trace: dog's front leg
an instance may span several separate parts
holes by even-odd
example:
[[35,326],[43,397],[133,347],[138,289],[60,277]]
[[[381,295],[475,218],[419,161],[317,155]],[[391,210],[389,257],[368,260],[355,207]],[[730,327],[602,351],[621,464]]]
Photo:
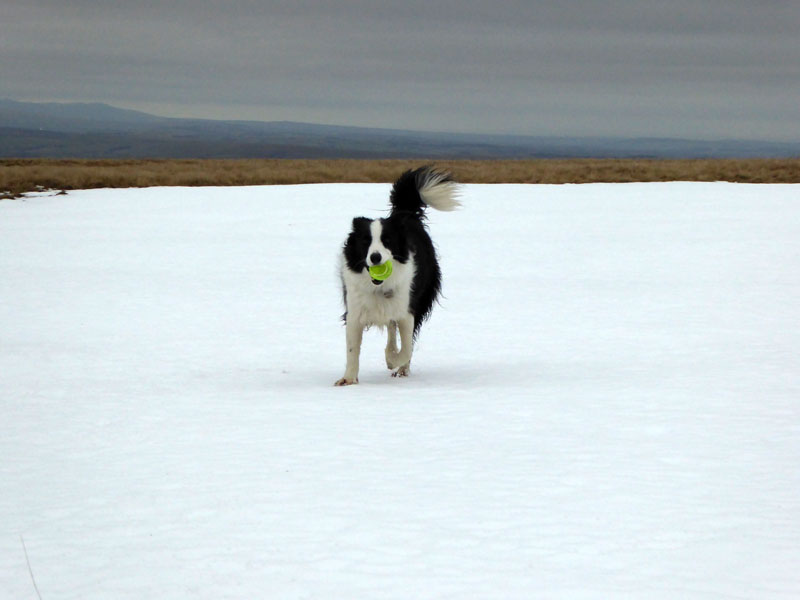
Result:
[[404,318],[397,321],[397,324],[400,336],[401,348],[399,352],[396,356],[395,363],[396,371],[392,373],[393,377],[402,376],[408,376],[410,369],[410,362],[412,353],[414,316],[409,314]]
[[343,377],[335,382],[335,386],[341,386],[354,384],[358,383],[359,361],[363,331],[363,327],[354,319],[347,319],[346,324],[346,334],[347,356],[346,369]]
[[385,350],[385,356],[388,369],[392,370],[397,367],[398,352],[396,344],[397,323],[395,321],[391,321],[387,327],[387,344]]

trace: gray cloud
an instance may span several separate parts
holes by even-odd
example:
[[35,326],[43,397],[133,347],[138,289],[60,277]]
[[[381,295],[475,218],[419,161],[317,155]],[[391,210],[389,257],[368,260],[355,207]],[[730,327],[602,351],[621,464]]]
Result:
[[800,4],[768,0],[757,4],[732,0],[658,2],[649,0],[596,2],[394,2],[357,0],[319,6],[314,2],[204,1],[124,2],[13,0],[0,7],[0,18],[6,25],[0,41],[0,95],[25,100],[101,101],[176,116],[275,120],[284,119],[414,129],[568,135],[661,135],[717,138],[800,139],[800,46],[795,39],[800,26]]

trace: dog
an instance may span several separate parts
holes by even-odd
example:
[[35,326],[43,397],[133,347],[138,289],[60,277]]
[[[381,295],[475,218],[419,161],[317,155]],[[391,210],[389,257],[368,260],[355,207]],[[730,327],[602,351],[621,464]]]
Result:
[[[388,218],[372,219],[360,217],[353,218],[352,229],[343,246],[340,269],[345,307],[346,347],[346,368],[343,377],[335,382],[338,387],[358,383],[360,353],[363,331],[373,325],[389,330],[384,359],[394,378],[409,376],[413,343],[423,322],[428,318],[441,290],[441,272],[435,248],[425,225],[425,209],[429,206],[442,211],[452,211],[461,206],[458,197],[459,186],[449,173],[428,166],[404,172],[393,185],[390,195],[391,212]],[[385,279],[374,279],[368,267],[391,266],[391,274]],[[396,335],[399,330],[400,346],[398,351]]]

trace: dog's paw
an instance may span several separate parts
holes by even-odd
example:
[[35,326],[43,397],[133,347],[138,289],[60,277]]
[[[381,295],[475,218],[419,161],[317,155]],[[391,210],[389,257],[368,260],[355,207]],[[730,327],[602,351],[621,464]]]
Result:
[[392,373],[392,377],[406,377],[409,375],[410,371],[410,366],[407,364],[402,366],[398,369]]
[[387,350],[385,354],[387,368],[390,370],[394,370],[401,365],[400,360],[399,352]]
[[358,379],[356,378],[351,379],[344,377],[335,382],[334,386],[344,386],[356,384],[358,383]]
[[408,366],[410,363],[410,354],[401,352],[386,352],[386,362],[388,370],[393,370],[405,368],[407,376]]

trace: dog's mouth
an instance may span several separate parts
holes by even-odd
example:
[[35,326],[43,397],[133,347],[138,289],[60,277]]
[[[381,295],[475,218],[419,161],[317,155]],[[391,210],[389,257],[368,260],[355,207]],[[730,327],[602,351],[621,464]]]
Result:
[[373,278],[371,278],[372,283],[375,285],[379,285],[383,283],[383,281],[377,280]]

